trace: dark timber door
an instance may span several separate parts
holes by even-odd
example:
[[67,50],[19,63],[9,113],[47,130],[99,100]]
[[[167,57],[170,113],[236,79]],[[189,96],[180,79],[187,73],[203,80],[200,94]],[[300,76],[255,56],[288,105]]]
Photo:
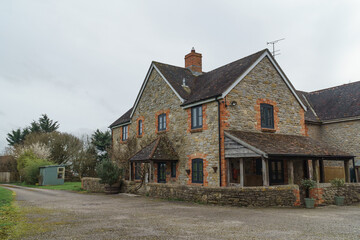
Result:
[[166,183],[166,164],[167,163],[162,162],[158,163],[158,183]]
[[270,185],[277,185],[284,184],[284,173],[283,160],[269,160],[269,175]]

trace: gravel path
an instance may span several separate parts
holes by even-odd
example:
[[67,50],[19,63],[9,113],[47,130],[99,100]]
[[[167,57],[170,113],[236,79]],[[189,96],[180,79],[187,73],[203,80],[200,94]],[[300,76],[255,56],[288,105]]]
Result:
[[360,239],[360,205],[340,207],[335,206],[319,207],[315,209],[293,208],[245,208],[205,205],[183,202],[173,202],[125,194],[111,195],[71,193],[73,192],[28,188],[8,185],[7,187],[16,192],[18,205],[23,209],[39,208],[45,211],[28,212],[29,221],[42,219],[45,225],[53,225],[47,232],[25,238],[28,239]]

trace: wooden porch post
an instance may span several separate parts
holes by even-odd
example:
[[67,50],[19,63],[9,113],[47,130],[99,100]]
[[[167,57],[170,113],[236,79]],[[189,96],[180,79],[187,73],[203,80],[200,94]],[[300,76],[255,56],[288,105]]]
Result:
[[227,171],[226,176],[227,181],[225,182],[227,182],[227,186],[230,186],[230,175],[231,177],[230,173],[231,175],[230,170],[231,172],[230,167],[230,163],[229,161],[231,160],[227,159],[226,160],[226,167]]
[[153,169],[154,169],[153,165],[153,161],[150,161],[149,174],[149,178],[150,178],[149,182],[153,182],[154,180]]
[[267,159],[263,157],[262,158],[262,170],[263,182],[263,186],[269,186],[269,180],[268,165],[268,159]]
[[308,175],[309,179],[313,179],[313,171],[312,160],[307,160],[308,171],[307,169],[308,173]]
[[319,160],[320,176],[320,182],[323,183],[325,182],[325,173],[324,166],[324,162],[323,160]]
[[315,159],[317,160],[312,160],[313,170],[313,174],[314,180],[318,183],[320,182],[319,165],[319,160]]
[[294,183],[294,173],[293,160],[291,159],[289,160],[287,160],[288,166],[288,184],[293,185]]
[[345,178],[345,182],[350,182],[350,174],[349,161],[351,160],[345,160],[344,163]]
[[242,158],[241,157],[239,162],[240,166],[240,186],[243,187],[244,187],[244,159]]
[[130,162],[129,167],[129,181],[132,181],[132,175],[131,177],[132,173],[132,162]]

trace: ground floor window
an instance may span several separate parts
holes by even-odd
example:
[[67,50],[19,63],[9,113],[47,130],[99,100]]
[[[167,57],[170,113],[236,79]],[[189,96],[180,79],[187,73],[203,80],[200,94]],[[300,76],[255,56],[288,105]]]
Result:
[[162,163],[158,163],[158,183],[166,183],[166,163],[160,162]]
[[203,159],[193,159],[192,162],[192,183],[203,183]]
[[269,177],[270,183],[271,185],[276,184],[284,184],[284,167],[283,160],[269,160]]

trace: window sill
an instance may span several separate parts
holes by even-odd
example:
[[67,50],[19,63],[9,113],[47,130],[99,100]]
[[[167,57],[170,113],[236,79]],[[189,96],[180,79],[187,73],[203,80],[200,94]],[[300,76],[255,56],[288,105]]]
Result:
[[142,138],[144,136],[142,135],[137,135],[137,138]]
[[203,128],[195,128],[197,129],[192,129],[191,128],[190,133],[195,133],[204,131],[203,130]]
[[272,132],[273,133],[277,131],[275,129],[265,128],[261,128],[261,131],[264,132]]
[[169,130],[160,130],[162,131],[157,131],[157,134],[164,134]]

